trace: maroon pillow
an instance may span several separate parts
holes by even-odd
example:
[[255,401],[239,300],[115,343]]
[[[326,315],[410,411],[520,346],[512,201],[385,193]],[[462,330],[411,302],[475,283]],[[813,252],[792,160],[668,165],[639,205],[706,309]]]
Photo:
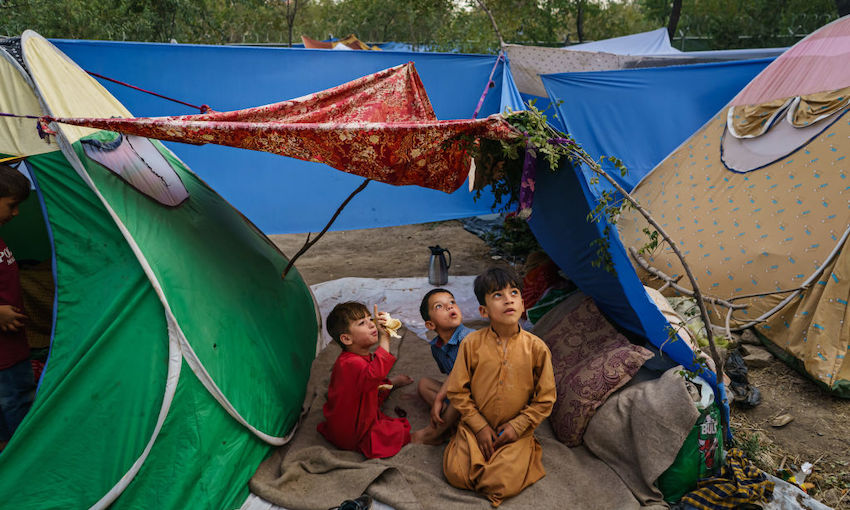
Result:
[[558,399],[549,418],[557,438],[568,446],[577,446],[582,443],[582,438],[588,423],[598,407],[615,391],[627,383],[647,360],[653,357],[652,352],[642,347],[632,344],[605,319],[591,298],[586,297],[578,303],[574,300],[565,301],[546,315],[554,315],[557,320],[547,322],[543,332],[535,328],[534,332],[544,340],[551,351]]

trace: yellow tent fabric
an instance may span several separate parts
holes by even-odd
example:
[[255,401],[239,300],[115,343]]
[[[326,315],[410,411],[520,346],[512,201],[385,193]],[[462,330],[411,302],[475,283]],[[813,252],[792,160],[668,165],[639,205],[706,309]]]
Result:
[[[848,161],[850,130],[847,102],[819,123],[813,138],[803,140],[796,146],[781,146],[781,156],[767,164],[741,171],[730,170],[724,163],[723,140],[727,133],[727,112],[720,113],[669,156],[632,191],[633,196],[648,209],[681,248],[704,294],[724,299],[753,294],[767,294],[735,300],[748,307],[731,315],[731,327],[755,327],[775,344],[799,360],[808,373],[834,391],[850,393],[850,364],[844,362],[850,343],[847,323],[850,294],[850,258],[846,241],[850,219],[850,168]],[[643,230],[648,225],[636,211],[624,211],[617,225],[625,246],[639,248],[648,242]],[[648,255],[649,264],[671,276],[684,274],[681,264],[668,247]],[[710,309],[712,323],[723,326],[725,322],[726,309]],[[786,98],[751,109],[765,111],[787,105],[792,98]],[[657,287],[664,282],[652,281],[647,272],[638,267],[642,280]],[[843,94],[829,93],[833,105]],[[756,143],[768,133],[749,142]],[[679,285],[688,286],[684,278]]]
[[[118,117],[132,117],[133,115],[90,75],[81,72],[78,66],[64,55],[57,51],[47,40],[36,34],[28,31],[23,34],[21,43],[24,48],[30,71],[40,92],[50,106],[48,114],[58,117],[82,116],[103,118]],[[74,126],[60,125],[68,139],[69,143],[73,143],[82,137],[96,132],[99,130]],[[66,88],[67,83],[76,83],[74,94],[68,94]]]
[[[10,58],[4,56],[0,56],[0,81],[3,85],[3,94],[0,94],[0,112],[22,115],[39,116],[43,114],[41,107],[23,70],[17,62]],[[42,139],[38,136],[35,120],[31,119],[7,117],[0,117],[0,154],[6,154],[19,156],[40,154],[57,150],[57,146]]]

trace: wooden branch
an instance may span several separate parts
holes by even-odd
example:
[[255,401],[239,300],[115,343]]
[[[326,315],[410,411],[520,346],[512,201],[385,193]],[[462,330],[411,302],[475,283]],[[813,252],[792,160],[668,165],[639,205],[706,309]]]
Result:
[[801,286],[801,287],[790,289],[785,289],[781,290],[758,293],[747,294],[730,297],[728,300],[731,301],[748,298],[757,297],[768,296],[776,294],[783,294],[790,293],[806,289],[806,286]]
[[488,16],[490,20],[494,30],[499,40],[500,48],[504,48],[505,44],[494,17],[491,12],[486,6],[483,2],[483,0],[477,0],[477,2],[482,9]]
[[334,222],[344,208],[353,198],[356,195],[364,189],[371,180],[367,178],[348,196],[338,208],[330,220],[321,232],[311,241],[309,232],[305,243],[301,249],[292,257],[282,274],[282,279],[285,279],[289,271],[294,265],[295,261],[319,240],[326,232]]
[[[633,247],[629,247],[629,253],[641,267],[653,275],[666,282],[664,286],[669,286],[678,292],[685,295],[693,297],[694,293],[689,289],[682,287],[676,283],[683,275],[678,275],[675,279],[667,275],[663,272],[651,266]],[[747,308],[747,305],[736,305],[728,301],[709,296],[702,296],[706,301],[723,306],[731,310]]]
[[731,316],[733,312],[733,308],[729,308],[726,315],[725,324],[725,329],[727,337],[727,339],[731,341],[733,339],[730,327]]
[[[700,309],[700,314],[706,326],[706,334],[710,350],[711,356],[714,361],[717,372],[717,381],[721,385],[724,371],[724,361],[720,356],[716,346],[707,310],[705,306],[705,300],[694,275],[686,261],[678,246],[649,212],[594,160],[584,153],[579,152],[575,155],[595,173],[603,177],[635,208],[669,245],[680,261],[693,289],[693,295]],[[725,436],[729,438],[730,432],[728,420],[725,413],[721,413],[721,421]]]

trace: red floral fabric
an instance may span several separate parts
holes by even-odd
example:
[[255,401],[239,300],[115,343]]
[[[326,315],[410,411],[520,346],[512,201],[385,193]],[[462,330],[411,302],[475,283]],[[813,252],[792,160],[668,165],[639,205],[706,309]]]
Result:
[[462,136],[506,140],[522,136],[498,115],[478,120],[438,120],[412,62],[398,66],[319,92],[288,101],[236,111],[180,116],[120,119],[46,118],[52,121],[101,129],[163,140],[197,144],[211,143],[274,153],[304,160],[323,163],[343,171],[394,185],[417,185],[447,192],[455,191],[466,179],[471,161],[460,140]]
[[562,286],[566,283],[564,278],[560,276],[558,267],[551,259],[546,261],[529,270],[526,274],[523,280],[523,285],[522,294],[524,305],[526,309],[533,307],[549,288],[556,286]]

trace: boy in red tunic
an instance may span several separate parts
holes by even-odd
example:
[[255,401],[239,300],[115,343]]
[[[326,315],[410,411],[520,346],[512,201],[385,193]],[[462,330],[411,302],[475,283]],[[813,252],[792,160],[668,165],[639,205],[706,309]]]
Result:
[[[323,408],[325,420],[316,427],[324,437],[338,448],[359,451],[369,458],[386,458],[394,455],[406,444],[410,442],[410,426],[406,418],[391,418],[381,413],[380,406],[387,397],[391,388],[409,384],[414,381],[408,376],[402,375],[387,379],[387,376],[396,359],[389,351],[389,335],[385,327],[387,314],[375,312],[377,327],[365,305],[355,302],[347,302],[336,305],[327,318],[327,328],[330,335],[344,349],[333,366],[326,403]],[[371,354],[371,347],[378,343],[378,349]]]

